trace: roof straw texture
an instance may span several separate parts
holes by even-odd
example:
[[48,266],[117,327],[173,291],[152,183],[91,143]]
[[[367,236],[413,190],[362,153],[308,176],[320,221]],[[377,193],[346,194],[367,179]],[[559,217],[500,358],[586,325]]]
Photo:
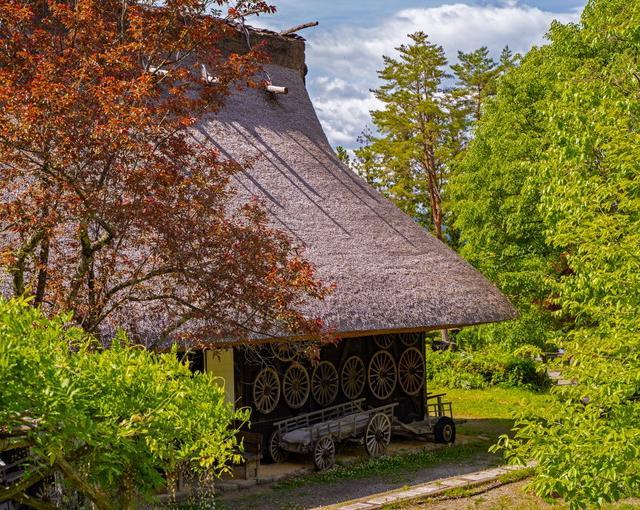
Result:
[[314,264],[321,279],[336,284],[336,292],[322,303],[309,303],[305,312],[322,318],[327,326],[344,337],[390,331],[428,330],[500,321],[512,318],[517,314],[506,298],[477,271],[342,164],[336,157],[321,127],[299,71],[291,67],[268,65],[265,69],[274,85],[288,87],[289,94],[275,96],[263,90],[245,90],[231,97],[222,112],[203,121],[196,131],[199,139],[218,148],[224,156],[242,161],[255,158],[251,170],[238,176],[236,183],[242,199],[256,195],[264,200],[275,223],[305,247],[305,256]]

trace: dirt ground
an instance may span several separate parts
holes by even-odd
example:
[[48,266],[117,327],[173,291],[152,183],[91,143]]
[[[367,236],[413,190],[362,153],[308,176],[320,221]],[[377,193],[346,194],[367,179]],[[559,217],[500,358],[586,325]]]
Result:
[[[439,501],[431,501],[427,500],[417,503],[405,505],[395,509],[410,510],[568,510],[568,506],[562,502],[553,502],[549,503],[535,496],[524,491],[527,482],[523,481],[502,486],[484,493],[469,497]],[[613,505],[605,506],[600,510],[640,510],[640,499],[634,499]]]
[[499,463],[495,456],[480,450],[472,457],[448,462],[415,471],[411,470],[397,471],[390,475],[382,476],[375,475],[353,479],[338,479],[331,483],[316,483],[311,479],[301,482],[299,486],[288,484],[284,487],[259,486],[224,495],[218,499],[219,508],[231,510],[252,510],[256,509],[267,510],[299,510],[334,504],[345,501],[425,482],[481,470]]
[[[366,476],[356,476],[347,469],[342,471],[342,475],[335,477],[309,476],[283,484],[270,486],[261,485],[221,495],[217,499],[218,508],[225,510],[303,510],[338,503],[408,486],[482,470],[500,464],[502,460],[500,456],[488,453],[487,449],[501,433],[507,432],[512,424],[510,420],[496,419],[468,419],[459,429],[458,440],[453,448],[467,448],[466,452],[458,458],[443,459],[423,468],[418,469],[403,462],[398,462],[398,468],[385,475],[376,474],[375,466],[370,470],[365,470]],[[393,449],[395,455],[402,456],[403,444],[396,444]],[[425,450],[433,450],[435,445],[425,445]],[[308,458],[300,458],[301,463],[309,463]],[[351,454],[343,449],[342,453],[346,458]]]

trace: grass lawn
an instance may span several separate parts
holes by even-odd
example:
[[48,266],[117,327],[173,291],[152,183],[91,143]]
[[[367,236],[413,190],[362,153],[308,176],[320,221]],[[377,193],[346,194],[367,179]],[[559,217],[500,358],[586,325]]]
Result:
[[549,398],[548,394],[535,392],[526,389],[494,387],[479,390],[447,389],[433,388],[429,387],[429,392],[441,393],[446,391],[448,400],[453,402],[455,415],[463,418],[478,419],[511,419],[512,412],[524,403],[537,406],[544,406]]
[[492,441],[502,434],[507,433],[511,430],[513,423],[512,413],[517,409],[521,409],[523,405],[544,406],[550,396],[546,393],[541,393],[519,388],[511,388],[493,387],[477,390],[451,389],[429,387],[429,392],[438,393],[447,393],[447,399],[453,403],[454,418],[467,420],[458,427],[459,434],[472,435],[480,435]]

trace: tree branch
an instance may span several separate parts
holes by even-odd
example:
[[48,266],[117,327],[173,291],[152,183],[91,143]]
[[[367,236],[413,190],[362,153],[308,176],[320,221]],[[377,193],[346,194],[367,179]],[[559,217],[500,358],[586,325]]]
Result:
[[285,30],[282,31],[278,34],[283,36],[292,34],[298,31],[306,28],[318,26],[319,22],[317,21],[313,21],[315,22],[309,22],[295,26]]
[[79,490],[84,494],[97,506],[99,510],[115,510],[115,509],[104,495],[84,480],[82,478],[71,465],[63,458],[57,458],[55,459],[54,463],[68,480]]
[[35,249],[44,236],[44,229],[40,228],[35,232],[27,242],[22,245],[16,254],[16,260],[12,267],[9,268],[9,272],[13,273],[13,281],[14,293],[18,296],[23,294],[25,290],[24,274],[25,270],[25,265],[27,257],[32,254]]
[[37,510],[59,510],[59,507],[43,501],[23,493],[24,494],[15,495],[12,499],[17,502],[28,506]]
[[110,289],[105,295],[107,299],[112,297],[119,292],[126,289],[144,282],[149,280],[158,276],[162,276],[173,273],[178,271],[178,268],[172,266],[168,266],[170,267],[161,268],[151,271],[145,275],[137,278],[133,278],[119,284]]

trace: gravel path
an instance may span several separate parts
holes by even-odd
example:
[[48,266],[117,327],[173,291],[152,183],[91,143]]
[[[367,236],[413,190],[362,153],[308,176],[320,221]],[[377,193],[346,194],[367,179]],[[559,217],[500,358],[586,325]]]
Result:
[[478,471],[496,465],[500,460],[495,456],[482,451],[472,457],[415,471],[396,472],[385,477],[375,476],[351,480],[343,480],[330,484],[307,483],[299,487],[283,488],[257,487],[222,496],[219,501],[222,507],[231,510],[251,510],[255,509],[274,510],[300,510],[335,504],[413,485]]

